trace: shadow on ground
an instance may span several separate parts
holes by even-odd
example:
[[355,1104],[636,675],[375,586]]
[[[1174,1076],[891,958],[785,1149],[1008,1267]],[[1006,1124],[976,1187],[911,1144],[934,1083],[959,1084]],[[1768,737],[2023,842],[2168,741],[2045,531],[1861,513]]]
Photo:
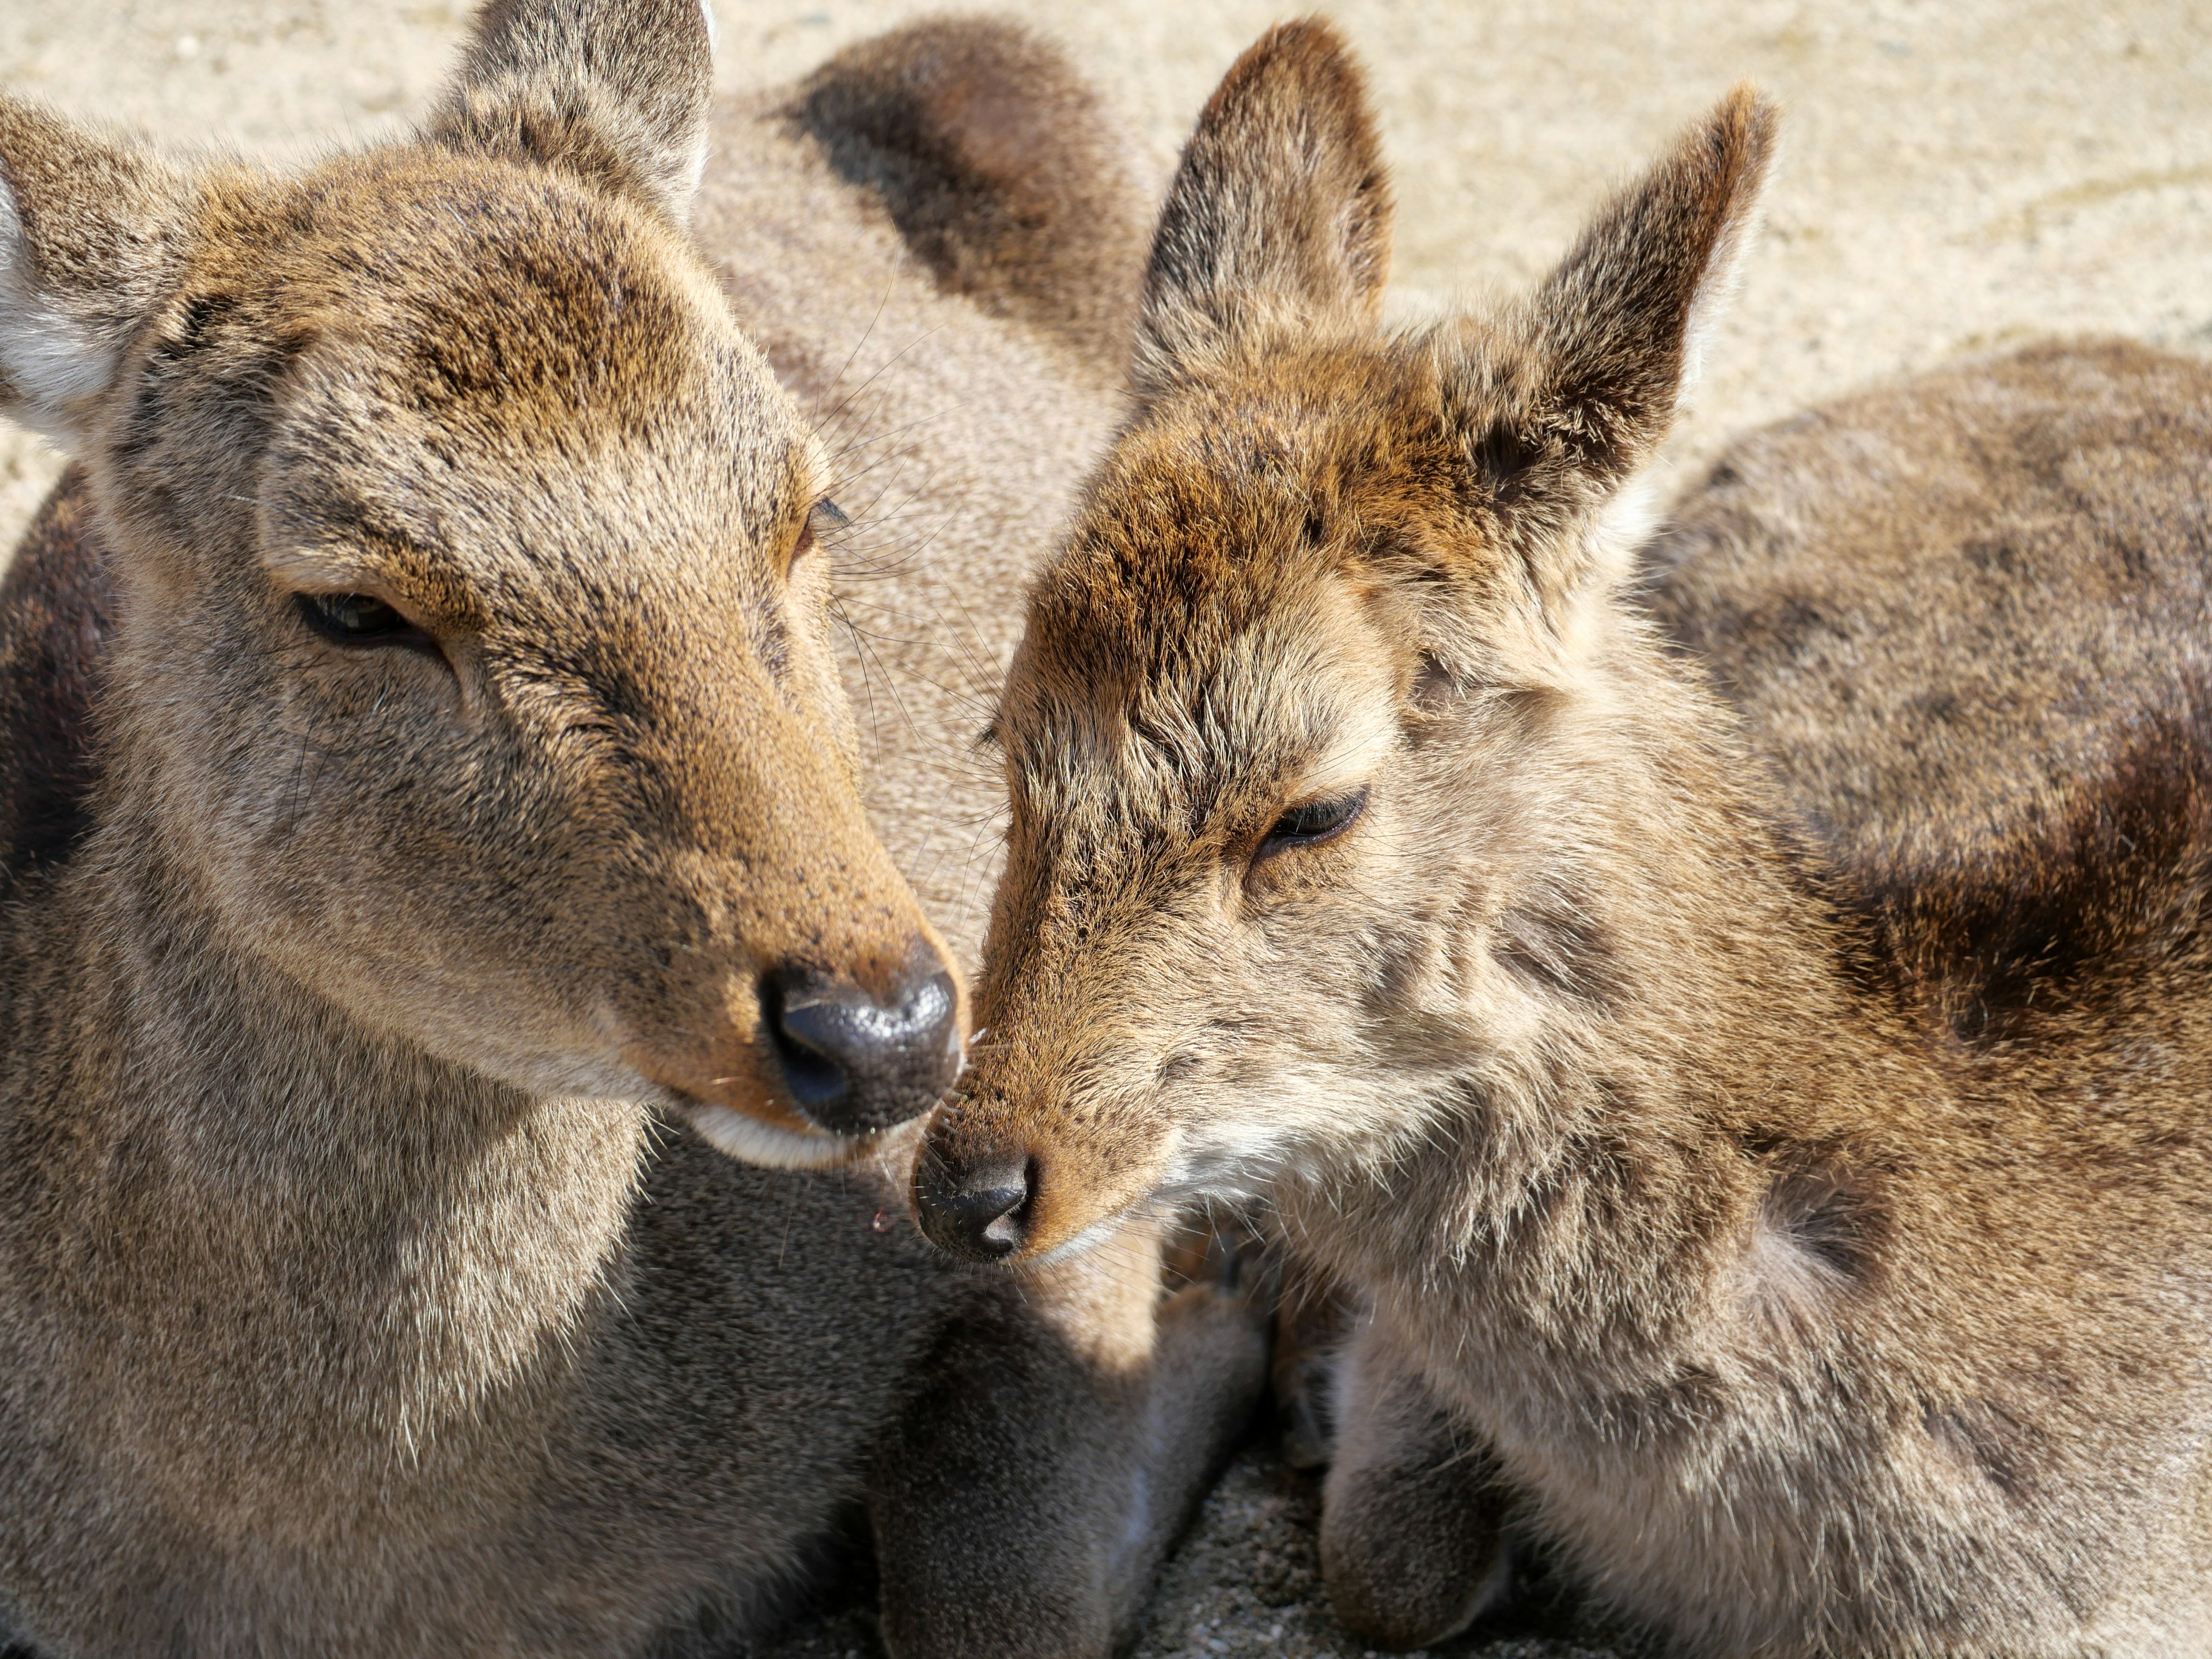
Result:
[[[1246,1449],[1208,1498],[1195,1525],[1169,1563],[1131,1659],[1238,1659],[1239,1656],[1284,1656],[1285,1659],[1365,1659],[1369,1652],[1335,1625],[1322,1581],[1317,1545],[1321,1479],[1286,1467],[1268,1435]],[[1508,1608],[1459,1640],[1432,1650],[1458,1659],[1647,1659],[1642,1647],[1588,1616],[1537,1571],[1524,1575]],[[848,1612],[805,1620],[775,1643],[744,1650],[745,1659],[882,1659],[883,1650],[868,1614]]]

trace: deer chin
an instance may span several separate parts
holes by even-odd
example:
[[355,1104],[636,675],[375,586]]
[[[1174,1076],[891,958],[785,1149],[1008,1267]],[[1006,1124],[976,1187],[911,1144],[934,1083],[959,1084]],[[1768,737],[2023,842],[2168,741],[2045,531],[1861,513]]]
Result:
[[653,1091],[653,1103],[687,1122],[715,1149],[743,1163],[766,1168],[798,1170],[871,1167],[896,1192],[906,1192],[927,1119],[926,1115],[866,1135],[846,1134],[788,1120],[775,1121],[665,1087]]

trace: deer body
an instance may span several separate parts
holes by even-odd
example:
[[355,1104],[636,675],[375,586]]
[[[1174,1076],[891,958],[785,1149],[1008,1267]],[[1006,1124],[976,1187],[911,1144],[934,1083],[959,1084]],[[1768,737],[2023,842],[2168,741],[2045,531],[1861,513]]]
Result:
[[[827,620],[833,462],[683,234],[708,125],[705,19],[691,0],[489,7],[456,88],[417,140],[285,181],[184,169],[0,100],[0,398],[79,454],[9,574],[0,629],[9,793],[1,928],[0,1632],[41,1653],[615,1654],[698,1650],[754,1632],[864,1514],[882,1567],[886,1638],[901,1654],[1102,1652],[1129,1626],[1164,1548],[1250,1405],[1265,1346],[1249,1314],[1211,1285],[1158,1307],[1157,1244],[1140,1227],[1115,1260],[1006,1285],[949,1271],[902,1219],[910,1120],[958,1064],[957,962],[866,817],[859,741]],[[862,219],[920,193],[989,220],[999,184],[933,174],[963,139],[932,98],[1064,129],[1058,160],[1110,205],[1112,132],[1054,55],[1002,26],[953,23],[872,44],[808,83],[817,95],[897,70],[878,103],[908,122],[863,149],[905,173],[847,182],[817,159],[844,129],[773,105],[719,116],[730,166],[792,185],[708,240],[727,281],[781,264],[824,205]],[[1068,227],[1035,211],[960,288],[883,243],[866,303],[957,314],[966,373],[1068,447],[965,523],[945,554],[985,591],[1012,583],[1030,527],[1083,461],[1107,312],[993,307],[999,278]],[[890,798],[958,819],[988,818],[948,703],[883,756]],[[860,337],[832,271],[753,304],[787,356],[823,360]],[[883,817],[926,875],[924,825]],[[1086,246],[1111,290],[1113,216]],[[942,262],[973,251],[957,226],[930,245]],[[951,499],[964,473],[914,462]]]
[[[18,1073],[53,1057],[28,1026],[123,1032],[108,1053],[75,1056],[49,1114],[21,1113],[10,1126],[9,1198],[44,1240],[10,1261],[6,1400],[15,1445],[5,1544],[13,1613],[43,1651],[126,1654],[149,1651],[638,1652],[703,1615],[742,1627],[797,1585],[823,1536],[864,1494],[869,1456],[902,1408],[923,1346],[957,1310],[957,1291],[872,1219],[891,1200],[867,1175],[752,1171],[633,1108],[534,1100],[404,1050],[380,1052],[343,1029],[320,1033],[234,963],[202,963],[191,990],[218,997],[246,1054],[259,1027],[288,1041],[258,1063],[178,1064],[174,1027],[196,1012],[118,972],[125,990],[46,1002],[11,1030]],[[851,1364],[824,1366],[817,1295],[838,1285]],[[393,1121],[400,1080],[439,1114]],[[291,1133],[242,1133],[239,1109],[258,1108]],[[71,1138],[102,1145],[104,1169],[87,1180]]]
[[[1601,1599],[1685,1652],[1897,1656],[2193,1652],[2212,1636],[2205,1183],[2212,1061],[2202,913],[2212,833],[2193,713],[2145,726],[2173,662],[2147,623],[2124,660],[2144,676],[2089,700],[2069,730],[2022,714],[1932,770],[1962,781],[1958,810],[1853,787],[1883,758],[1881,735],[1940,726],[1940,700],[1856,700],[1850,668],[1739,674],[1730,689],[1767,732],[1800,718],[1818,738],[1786,798],[1723,704],[1620,595],[1641,526],[1635,477],[1666,427],[1753,217],[1773,116],[1740,90],[1601,214],[1537,294],[1516,307],[1394,335],[1375,325],[1388,252],[1389,192],[1354,70],[1320,25],[1291,25],[1248,52],[1203,113],[1153,242],[1130,418],[1037,588],[999,714],[1013,805],[979,1011],[994,1039],[931,1127],[915,1179],[924,1230],[970,1259],[1063,1260],[1166,1197],[1267,1194],[1291,1244],[1366,1310],[1344,1361],[1321,1546],[1339,1615],[1370,1642],[1420,1647],[1467,1626],[1507,1583],[1505,1538],[1530,1529]],[[2129,629],[2138,599],[2190,593],[2203,562],[2201,464],[2138,489],[2116,461],[2104,526],[2169,563],[2096,617],[2031,580],[2012,610],[1977,611],[1955,541],[1896,659],[1936,694],[1993,663]],[[1729,615],[1778,616],[1818,562],[1790,538],[1824,522],[1780,469],[1661,585],[1680,637],[1730,640]],[[1839,576],[1844,636],[1890,596]],[[2044,885],[2014,911],[1973,907],[2039,867]],[[2055,917],[2065,960],[2020,979]],[[1808,476],[1865,461],[1846,430]],[[2065,788],[2002,793],[2014,761]],[[2201,413],[2163,417],[2171,453]]]

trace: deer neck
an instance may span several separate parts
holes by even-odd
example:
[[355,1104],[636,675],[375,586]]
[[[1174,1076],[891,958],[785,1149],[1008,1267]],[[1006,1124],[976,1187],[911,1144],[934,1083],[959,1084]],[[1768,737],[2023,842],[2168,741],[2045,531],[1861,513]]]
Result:
[[1812,1281],[1849,1270],[1860,1241],[1843,1214],[1790,1214],[1860,1190],[1896,1121],[1940,1109],[1945,1087],[1905,1013],[1854,975],[1852,947],[1736,737],[1732,716],[1626,628],[1572,695],[1541,717],[1570,763],[1545,769],[1545,793],[1523,803],[1521,849],[1468,915],[1481,945],[1457,1070],[1425,1088],[1417,1121],[1293,1181],[1287,1212],[1296,1232],[1349,1277],[1437,1324],[1437,1346],[1464,1352],[1470,1324],[1534,1354],[1563,1345],[1596,1364],[1678,1351],[1779,1239],[1771,1267]]
[[30,1199],[48,1218],[41,1293],[77,1314],[64,1327],[86,1352],[84,1370],[147,1421],[173,1403],[174,1431],[222,1454],[227,1425],[253,1425],[255,1459],[296,1455],[308,1478],[349,1469],[349,1446],[381,1468],[499,1419],[498,1401],[538,1398],[574,1365],[581,1333],[605,1308],[651,1127],[646,1109],[629,1103],[539,1098],[426,1054],[398,1035],[366,1029],[231,939],[185,871],[118,814],[86,846],[51,916],[66,1048],[39,1063],[50,1084],[30,1109],[49,1121]]

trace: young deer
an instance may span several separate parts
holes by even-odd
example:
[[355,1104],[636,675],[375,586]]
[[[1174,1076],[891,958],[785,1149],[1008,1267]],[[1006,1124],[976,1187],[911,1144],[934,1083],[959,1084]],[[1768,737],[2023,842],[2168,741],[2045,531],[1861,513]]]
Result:
[[[2055,995],[2016,1010],[1998,1042],[1967,1043],[1910,952],[1886,964],[1844,869],[1824,867],[1747,749],[1741,722],[1669,658],[1623,598],[1639,469],[1664,434],[1752,223],[1775,118],[1740,90],[1601,214],[1531,300],[1489,317],[1379,333],[1389,206],[1358,78],[1329,32],[1310,23],[1272,33],[1236,66],[1202,116],[1159,225],[1143,305],[1135,410],[1032,600],[998,723],[1012,793],[1009,859],[992,924],[978,1016],[990,1029],[960,1097],[934,1119],[915,1175],[925,1231],[969,1258],[1061,1259],[1171,1194],[1271,1194],[1293,1249],[1358,1292],[1364,1319],[1346,1356],[1321,1544],[1338,1610],[1365,1640],[1411,1647],[1462,1628],[1499,1593],[1507,1522],[1540,1535],[1596,1596],[1690,1652],[1832,1655],[2181,1653],[2212,1641],[2207,1129],[2212,1024],[2203,916],[2212,834],[2195,662],[2116,587],[2097,621],[2019,640],[2029,651],[2138,629],[2143,644],[2110,654],[2136,678],[2089,726],[2057,852],[2127,926],[2092,924]],[[2176,526],[2158,553],[2201,595],[2205,513],[2200,463],[2188,490],[2141,496]],[[1981,849],[1936,810],[1923,816],[1928,868],[1970,871]],[[2032,747],[2026,719],[1989,726],[1993,776]],[[1930,878],[1892,902],[1933,918],[1951,892]],[[2120,449],[2103,458],[2117,502],[2136,464]]]
[[[0,614],[0,1637],[52,1654],[504,1655],[685,1650],[751,1629],[858,1505],[871,1515],[896,1653],[1104,1653],[1260,1381],[1264,1340],[1233,1297],[1201,1287],[1156,1312],[1157,1246],[1135,1227],[1115,1261],[1016,1285],[963,1273],[895,1224],[913,1139],[895,1133],[951,1080],[963,1032],[959,973],[862,808],[854,721],[828,625],[830,459],[683,233],[708,131],[709,34],[696,0],[495,0],[447,99],[413,139],[276,179],[231,165],[187,167],[0,98],[0,404],[69,444],[78,460],[12,568]],[[1101,116],[1057,58],[1003,27],[945,24],[873,42],[782,98],[720,112],[725,166],[792,185],[720,258],[740,270],[823,257],[775,228],[934,204],[940,261],[995,239],[964,287],[918,258],[896,271],[897,305],[949,313],[968,374],[996,387],[1071,477],[1106,418],[1113,270],[1134,294],[1139,215]],[[988,497],[951,551],[982,590],[1012,592],[1042,484],[1009,514]],[[988,809],[960,753],[915,738],[896,787],[952,814]],[[1082,247],[1104,274],[1055,310],[1013,280]],[[1065,133],[1051,161],[975,170],[969,152],[1023,125]],[[821,351],[860,337],[851,296],[811,319]],[[883,166],[856,183],[835,166],[837,143]]]

